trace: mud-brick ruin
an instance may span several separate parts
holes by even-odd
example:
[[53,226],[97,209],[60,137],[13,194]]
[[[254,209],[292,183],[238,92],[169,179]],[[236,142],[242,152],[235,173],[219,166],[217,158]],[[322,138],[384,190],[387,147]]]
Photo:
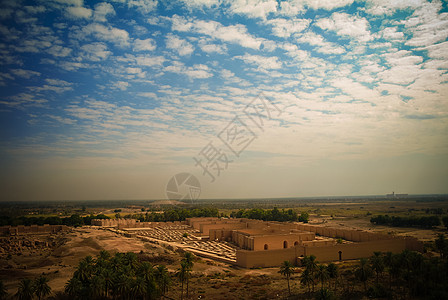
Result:
[[26,226],[22,225],[16,226],[4,226],[0,227],[0,255],[7,255],[20,254],[28,252],[40,251],[52,248],[58,243],[58,234],[69,231],[70,227],[63,225],[50,225],[46,224],[41,226],[36,225]]
[[299,266],[302,257],[314,254],[319,262],[355,259],[372,256],[375,251],[398,253],[406,249],[423,252],[423,243],[412,237],[400,237],[357,230],[332,228],[316,225],[297,223],[268,222],[248,219],[191,218],[181,222],[139,222],[135,220],[93,220],[92,225],[104,227],[121,233],[131,237],[136,237],[149,242],[164,243],[191,251],[199,255],[223,261],[247,268],[279,266],[285,259]]

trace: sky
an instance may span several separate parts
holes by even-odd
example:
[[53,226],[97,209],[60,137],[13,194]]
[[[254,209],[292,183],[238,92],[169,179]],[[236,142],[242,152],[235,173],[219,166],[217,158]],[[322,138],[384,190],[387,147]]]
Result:
[[[448,2],[417,0],[354,1],[350,0],[293,1],[229,0],[117,0],[108,2],[75,0],[0,0],[0,200],[61,200],[166,199],[167,184],[176,174],[187,173],[200,182],[200,198],[253,198],[364,195],[380,195],[392,192],[418,194],[448,193]],[[190,187],[171,180],[174,185],[189,191]]]

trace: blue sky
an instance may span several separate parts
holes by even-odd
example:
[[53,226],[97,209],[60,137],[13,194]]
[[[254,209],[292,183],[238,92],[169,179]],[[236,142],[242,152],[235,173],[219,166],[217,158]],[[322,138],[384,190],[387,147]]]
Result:
[[[276,197],[385,194],[393,191],[408,193],[447,193],[448,163],[447,147],[448,77],[448,7],[445,1],[357,1],[345,0],[299,1],[249,0],[245,1],[197,0],[185,1],[119,0],[107,2],[74,0],[2,1],[0,12],[0,148],[2,200],[143,199],[163,199],[168,179],[178,173],[187,172],[196,176],[202,184],[202,198]],[[242,150],[236,155],[222,139],[223,130],[231,128],[236,116],[244,125],[247,139],[239,139]],[[252,102],[276,108],[268,114],[246,113]],[[252,121],[261,116],[265,118],[261,127]],[[204,169],[195,162],[202,159]]]

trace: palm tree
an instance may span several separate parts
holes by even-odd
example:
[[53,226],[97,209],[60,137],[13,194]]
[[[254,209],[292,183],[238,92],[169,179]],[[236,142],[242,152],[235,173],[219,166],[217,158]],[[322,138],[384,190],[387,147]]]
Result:
[[105,250],[101,250],[96,261],[96,267],[98,267],[101,269],[103,268],[107,268],[111,256],[109,252]]
[[30,300],[33,298],[34,294],[34,288],[33,283],[31,279],[25,278],[20,281],[17,293],[16,292],[16,297],[20,300]]
[[134,300],[139,298],[142,299],[144,298],[147,291],[147,284],[144,278],[140,277],[136,277],[138,278],[132,282],[131,287],[131,292]]
[[88,282],[91,276],[92,272],[92,267],[89,263],[89,262],[84,259],[79,262],[78,267],[74,274],[74,276],[80,280],[83,284]]
[[158,284],[162,297],[166,293],[170,284],[171,279],[169,275],[168,270],[165,265],[159,265],[156,269],[156,274],[157,284]]
[[335,287],[334,287],[336,290],[337,279],[339,271],[337,265],[333,263],[331,263],[327,265],[327,270],[328,274],[331,279],[334,279],[335,283]]
[[[311,256],[305,256],[302,261],[303,265],[308,269],[310,276],[314,279],[317,269],[317,264],[316,257],[313,255],[309,255]],[[314,293],[314,289],[315,283],[313,279],[311,282],[313,290]]]
[[391,270],[393,261],[393,256],[392,252],[388,251],[390,252],[386,252],[383,258],[384,263],[385,267],[387,270],[389,274],[389,289],[391,289],[392,285],[392,274]]
[[117,297],[127,298],[130,292],[131,278],[125,275],[126,274],[122,274],[118,276],[115,278],[113,286],[114,295]]
[[148,262],[143,262],[139,267],[139,268],[137,271],[137,275],[141,277],[147,282],[153,280],[154,274],[154,269],[152,265]]
[[312,276],[310,271],[307,267],[301,275],[301,279],[300,280],[301,284],[306,285],[308,288],[308,293],[312,292],[311,291],[310,285],[313,284],[314,284],[313,276]]
[[0,282],[0,299],[6,299],[8,297],[8,293],[5,285],[4,284],[4,283],[1,279]]
[[136,270],[139,264],[138,259],[136,254],[132,252],[126,252],[124,256],[124,261],[126,265],[130,266],[132,270]]
[[187,270],[186,283],[186,295],[187,299],[189,295],[189,282],[190,274],[192,270],[194,264],[193,262],[195,258],[193,254],[190,252],[185,252],[184,257],[181,263],[183,262],[186,266]]
[[193,266],[193,262],[195,258],[195,256],[190,252],[185,252],[184,255],[183,261],[185,261],[186,262],[188,267],[191,269]]
[[91,280],[89,287],[89,297],[94,298],[98,298],[102,297],[103,293],[105,289],[105,283],[104,278],[101,277],[103,276],[94,276]]
[[66,293],[70,296],[74,297],[75,299],[81,296],[82,289],[83,287],[82,283],[78,278],[74,277],[73,277],[66,283],[65,288],[65,293]]
[[43,297],[44,297],[50,294],[51,293],[51,289],[49,285],[48,284],[49,279],[47,277],[41,276],[34,280],[34,291],[39,300]]
[[382,256],[381,257],[381,252],[374,251],[374,257],[373,255],[370,259],[370,262],[373,270],[375,271],[376,275],[376,282],[378,285],[379,281],[379,279],[380,273],[381,275],[385,268],[384,260]]
[[372,276],[372,270],[368,264],[368,263],[367,259],[361,257],[359,266],[358,266],[355,271],[355,275],[364,285],[364,289],[366,293],[367,291],[367,287],[366,283],[368,279]]
[[329,278],[329,273],[328,275],[327,267],[324,265],[318,265],[317,271],[316,274],[316,278],[318,278],[321,282],[321,289],[323,289],[324,282]]
[[181,300],[183,299],[183,290],[184,282],[188,280],[189,272],[189,270],[186,262],[182,261],[181,262],[180,267],[177,272],[176,275],[179,279],[181,283]]
[[112,269],[106,268],[108,269],[102,269],[101,272],[101,277],[103,278],[104,282],[104,295],[106,295],[106,299],[108,297],[109,293],[109,291],[112,287],[114,279],[114,275],[111,270]]
[[286,277],[288,285],[288,289],[289,295],[291,295],[290,286],[290,278],[291,276],[294,272],[294,266],[288,261],[284,261],[281,266],[279,272],[282,275]]

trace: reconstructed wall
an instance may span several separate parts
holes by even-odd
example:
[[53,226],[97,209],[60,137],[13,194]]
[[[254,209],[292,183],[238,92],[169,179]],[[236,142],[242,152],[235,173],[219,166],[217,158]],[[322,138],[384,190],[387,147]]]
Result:
[[237,265],[246,268],[271,267],[280,266],[284,261],[288,261],[295,265],[298,257],[303,255],[302,249],[299,247],[290,248],[277,250],[263,251],[237,250],[236,255]]
[[91,224],[95,226],[110,227],[116,227],[120,229],[127,228],[144,228],[163,227],[177,225],[187,225],[187,221],[164,222],[140,222],[134,219],[124,219],[121,218],[117,219],[95,219],[91,221]]
[[[325,246],[296,246],[292,248],[282,249],[267,251],[260,251],[238,250],[236,254],[237,258],[237,265],[247,268],[262,267],[271,267],[280,266],[283,261],[287,260],[294,264],[300,264],[300,258],[309,255],[314,255],[319,262],[337,261],[340,257],[342,260],[357,259],[364,257],[371,257],[375,251],[398,253],[406,249],[406,239],[390,239],[388,240],[364,242],[351,244],[340,244]],[[338,256],[341,251],[341,257]]]
[[373,233],[360,230],[343,229],[339,229],[319,226],[317,225],[303,224],[298,224],[297,227],[298,229],[306,231],[310,231],[323,236],[335,238],[342,238],[346,240],[357,242],[361,242],[377,240],[382,240],[395,238],[393,236],[377,233]]
[[0,227],[0,235],[6,236],[9,235],[13,235],[36,234],[43,234],[54,233],[62,231],[68,231],[69,227],[65,225],[53,225],[45,224],[41,226],[37,225],[26,226],[22,225],[16,226],[4,226]]

